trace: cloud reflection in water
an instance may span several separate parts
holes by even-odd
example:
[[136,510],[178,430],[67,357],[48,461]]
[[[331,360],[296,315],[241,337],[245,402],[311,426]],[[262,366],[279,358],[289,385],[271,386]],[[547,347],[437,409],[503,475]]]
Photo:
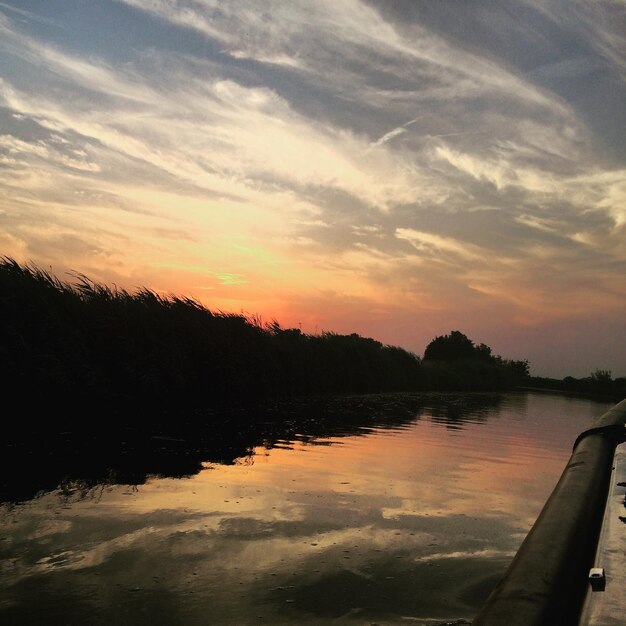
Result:
[[[224,465],[212,463],[188,479],[151,477],[137,486],[107,484],[72,493],[56,490],[18,505],[4,504],[0,510],[3,531],[0,546],[0,617],[11,624],[39,624],[44,614],[47,623],[132,624],[289,624],[402,622],[405,616],[420,624],[456,619],[471,619],[514,553],[560,473],[575,435],[606,407],[581,400],[532,395],[503,397],[461,420],[451,411],[462,431],[441,427],[446,409],[423,400],[411,419],[379,424],[372,420],[360,436],[354,432],[333,434],[329,423],[280,441],[290,444],[273,447],[268,439],[253,449],[252,463]],[[344,426],[348,421],[335,406],[334,414]]]

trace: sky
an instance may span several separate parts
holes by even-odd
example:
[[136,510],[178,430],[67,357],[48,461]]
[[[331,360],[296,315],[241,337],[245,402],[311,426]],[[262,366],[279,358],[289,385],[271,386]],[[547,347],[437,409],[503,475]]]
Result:
[[422,354],[430,339],[457,329],[507,358],[529,359],[533,375],[586,376],[599,367],[626,376],[626,4],[624,0],[415,1],[317,0],[313,1],[121,0],[0,0],[0,255],[35,264],[69,281],[75,273],[130,290],[140,287],[194,297],[211,309],[245,314],[309,332],[357,333]]

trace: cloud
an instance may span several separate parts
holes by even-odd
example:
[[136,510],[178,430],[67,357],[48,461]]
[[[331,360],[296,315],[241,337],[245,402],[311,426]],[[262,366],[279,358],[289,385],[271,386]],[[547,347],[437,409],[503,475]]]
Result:
[[260,306],[288,310],[286,301],[318,303],[319,294],[330,293],[350,311],[355,301],[382,307],[389,319],[404,320],[411,310],[465,313],[477,326],[490,309],[504,326],[514,320],[537,323],[584,314],[584,308],[618,310],[625,285],[626,176],[617,141],[620,117],[597,114],[599,104],[584,94],[597,92],[617,112],[626,95],[620,3],[541,3],[529,0],[515,8],[475,9],[357,1],[306,3],[215,2],[207,0],[120,0],[101,10],[115,16],[121,33],[91,46],[79,37],[81,23],[68,23],[63,32],[34,15],[0,10],[0,50],[7,69],[0,81],[0,185],[7,252],[59,263],[63,240],[76,267],[119,279],[158,281],[156,288],[174,292],[215,277],[209,296],[221,307]]
[[442,253],[446,254],[450,254],[463,260],[474,260],[483,256],[479,250],[470,250],[468,245],[464,245],[456,240],[439,236],[431,233],[422,232],[411,229],[403,229],[401,228],[396,230],[396,237],[409,241],[420,253],[424,253],[430,256],[437,256]]

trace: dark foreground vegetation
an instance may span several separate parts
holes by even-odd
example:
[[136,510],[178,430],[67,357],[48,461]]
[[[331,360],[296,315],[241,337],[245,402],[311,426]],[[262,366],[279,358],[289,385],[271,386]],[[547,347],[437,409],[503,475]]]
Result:
[[183,409],[206,410],[222,403],[252,405],[279,396],[318,393],[444,390],[503,390],[519,384],[528,374],[528,363],[508,361],[491,354],[490,347],[475,345],[459,331],[434,339],[422,359],[403,349],[354,334],[341,335],[330,332],[310,336],[297,329],[282,329],[276,321],[263,327],[240,315],[212,312],[194,300],[182,297],[164,297],[144,288],[134,293],[97,284],[80,275],[71,285],[38,268],[21,266],[10,258],[0,262],[0,377],[5,390],[5,401],[15,400],[29,422],[36,414],[45,424],[47,410],[60,408],[69,419],[77,416],[82,424],[105,409],[111,420],[114,414],[156,410],[166,413]]

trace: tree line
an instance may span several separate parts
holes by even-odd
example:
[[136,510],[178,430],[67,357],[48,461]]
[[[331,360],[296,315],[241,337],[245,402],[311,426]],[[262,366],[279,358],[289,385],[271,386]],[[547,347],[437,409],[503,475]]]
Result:
[[569,376],[559,379],[533,376],[528,378],[524,383],[525,388],[552,390],[569,393],[600,398],[618,402],[626,397],[626,377],[620,377],[614,378],[610,370],[597,369],[588,376],[580,378]]

